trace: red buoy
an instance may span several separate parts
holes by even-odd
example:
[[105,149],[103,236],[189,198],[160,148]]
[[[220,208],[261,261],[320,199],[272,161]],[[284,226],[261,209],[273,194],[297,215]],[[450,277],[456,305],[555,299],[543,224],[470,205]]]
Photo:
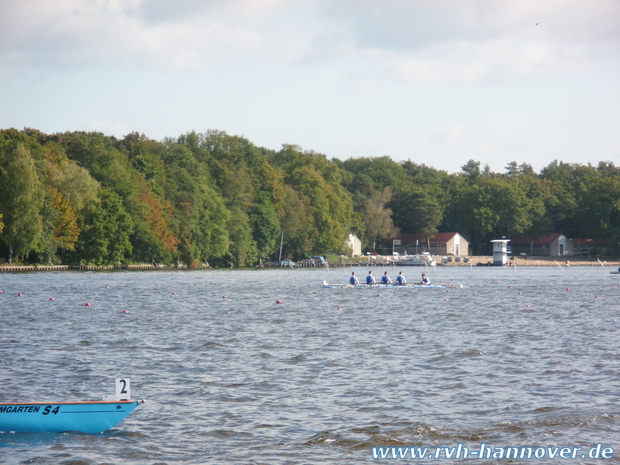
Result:
[[282,303],[281,300],[276,300],[277,305],[278,304]]
[[89,303],[85,303],[85,306],[89,307],[92,305]]
[[56,300],[53,298],[48,299],[51,301],[52,301]]

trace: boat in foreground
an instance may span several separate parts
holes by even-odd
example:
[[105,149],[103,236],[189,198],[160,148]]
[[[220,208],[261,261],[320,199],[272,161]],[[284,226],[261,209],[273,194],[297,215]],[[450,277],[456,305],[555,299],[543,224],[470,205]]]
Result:
[[68,431],[75,431],[88,434],[93,434],[105,431],[117,425],[140,404],[146,402],[143,400],[119,400],[113,401],[66,402],[48,403],[0,403],[0,432],[11,432],[20,433],[24,432],[53,433]]
[[89,434],[96,434],[110,429],[118,424],[140,404],[146,403],[144,400],[135,400],[131,399],[129,378],[116,379],[116,395],[106,396],[100,401],[57,402],[53,403],[47,402],[0,403],[0,432],[9,433],[56,433],[68,431],[74,431]]
[[362,284],[362,283],[354,285],[350,284],[330,284],[325,281],[323,283],[323,288],[355,288],[359,289],[366,288],[374,289],[379,288],[402,289],[418,289],[447,288],[456,287],[448,283],[420,284],[406,284],[402,285],[394,284],[383,284],[379,283],[375,284]]

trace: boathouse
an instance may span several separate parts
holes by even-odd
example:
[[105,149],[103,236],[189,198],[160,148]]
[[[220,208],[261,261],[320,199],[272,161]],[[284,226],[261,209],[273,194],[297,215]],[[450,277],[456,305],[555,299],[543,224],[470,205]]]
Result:
[[574,243],[567,237],[560,233],[551,233],[538,236],[529,237],[517,235],[510,237],[511,247],[513,255],[518,256],[518,255],[531,257],[536,256],[540,256],[561,257],[567,255],[572,255],[574,250]]
[[428,239],[421,234],[411,233],[400,233],[395,237],[387,241],[384,248],[389,250],[389,254],[396,251],[402,255],[407,254],[417,254],[423,252],[428,252],[434,256],[443,256],[448,255],[461,256],[465,256],[469,254],[469,242],[457,232],[444,232],[437,233]]

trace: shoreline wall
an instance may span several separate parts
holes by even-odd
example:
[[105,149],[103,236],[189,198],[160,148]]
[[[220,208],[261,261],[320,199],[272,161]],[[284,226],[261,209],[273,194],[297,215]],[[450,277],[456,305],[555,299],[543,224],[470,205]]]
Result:
[[[210,267],[203,266],[196,268],[189,268],[182,265],[174,266],[140,264],[116,266],[74,265],[10,265],[2,264],[0,268],[0,273],[40,271],[131,271],[142,270],[146,271],[169,270],[188,270],[209,269]],[[514,267],[561,266],[561,267],[590,266],[618,269],[620,265],[620,260],[614,259],[609,261],[585,260],[568,260],[561,257],[552,258],[548,257],[529,257],[525,259],[521,257],[509,257],[506,267]],[[437,266],[486,266],[492,264],[492,256],[474,256],[468,257],[469,261],[465,263],[462,259],[458,262],[453,259],[451,262],[441,263],[441,257],[436,258]],[[396,266],[390,261],[383,261],[379,259],[373,263],[363,264],[359,262],[351,263],[330,263],[330,267]],[[276,266],[265,265],[261,268],[281,268]],[[247,269],[253,269],[259,267],[247,267]],[[227,269],[226,266],[220,269]],[[315,267],[319,269],[324,267]]]

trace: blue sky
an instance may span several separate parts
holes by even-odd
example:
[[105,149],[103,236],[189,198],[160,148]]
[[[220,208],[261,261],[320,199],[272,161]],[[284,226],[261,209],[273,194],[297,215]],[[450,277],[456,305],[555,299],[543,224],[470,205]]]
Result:
[[620,166],[620,0],[52,0],[3,0],[0,4],[0,128],[35,128],[47,133],[96,130],[119,138],[134,130],[157,140],[191,131],[221,130],[246,137],[256,145],[276,149],[288,143],[336,158],[389,155],[395,161],[407,160],[455,173],[471,158],[501,173],[509,162],[530,163],[537,172],[554,160],[584,164],[611,161]]

